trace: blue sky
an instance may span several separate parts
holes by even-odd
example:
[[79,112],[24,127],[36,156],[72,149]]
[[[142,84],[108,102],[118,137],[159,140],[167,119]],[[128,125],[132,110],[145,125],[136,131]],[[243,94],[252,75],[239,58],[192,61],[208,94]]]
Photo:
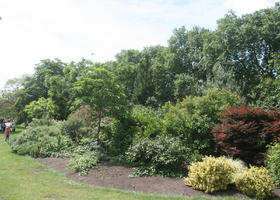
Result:
[[58,58],[63,61],[68,62],[72,60],[77,61],[83,57],[94,61],[101,62],[113,60],[115,55],[123,49],[142,49],[147,46],[156,45],[166,45],[174,29],[184,25],[187,29],[191,29],[194,25],[214,30],[216,27],[216,20],[220,19],[231,9],[235,11],[237,15],[250,13],[256,10],[273,6],[277,0],[23,0],[0,0],[0,16],[3,18],[0,21],[0,67],[1,71],[0,86],[1,90],[7,80],[26,74],[32,74],[35,64],[39,63],[41,59],[54,58]]

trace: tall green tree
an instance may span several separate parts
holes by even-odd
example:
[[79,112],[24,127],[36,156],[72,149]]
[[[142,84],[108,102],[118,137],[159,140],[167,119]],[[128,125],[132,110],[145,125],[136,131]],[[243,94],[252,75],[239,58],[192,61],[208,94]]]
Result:
[[80,79],[75,83],[75,90],[77,94],[77,98],[83,101],[83,103],[90,106],[93,116],[98,122],[97,138],[98,137],[101,129],[101,124],[102,118],[107,116],[114,117],[118,117],[124,113],[124,106],[126,105],[125,96],[123,92],[121,87],[116,83],[113,73],[109,71],[102,67],[93,66],[86,69],[86,73],[78,78]]
[[63,69],[65,65],[65,63],[64,63],[58,59],[53,60],[47,59],[45,60],[41,60],[41,62],[40,63],[36,65],[34,74],[29,76],[25,77],[22,82],[22,87],[18,93],[18,97],[16,102],[15,105],[16,112],[18,113],[18,121],[21,122],[25,122],[27,118],[27,116],[24,110],[25,106],[29,104],[33,101],[37,101],[39,98],[43,97],[46,99],[49,97],[47,83],[47,81],[50,77],[58,75],[62,76],[63,74]]
[[223,67],[225,71],[229,71],[233,72],[233,77],[241,90],[241,96],[245,96],[248,102],[254,101],[254,99],[250,99],[249,94],[251,90],[254,86],[259,84],[262,77],[269,77],[273,79],[279,75],[279,72],[274,69],[274,54],[280,51],[280,9],[276,7],[273,8],[263,9],[250,14],[244,15],[241,17],[236,16],[233,12],[228,13],[226,16],[218,21],[218,27],[215,32],[216,36],[212,43],[218,49],[220,54],[216,55],[216,64],[218,63]]
[[173,35],[168,42],[168,46],[169,50],[173,55],[173,60],[170,66],[170,69],[173,73],[178,74],[184,73],[189,75],[193,77],[199,81],[205,81],[207,76],[207,70],[205,64],[205,56],[204,51],[206,43],[211,34],[209,30],[203,28],[195,27],[188,31],[183,27],[174,30]]
[[54,105],[54,112],[53,117],[56,119],[61,120],[65,120],[71,112],[71,107],[73,103],[75,98],[74,94],[73,85],[72,83],[67,81],[64,76],[63,76],[55,75],[57,76],[52,76],[47,79],[48,95]]

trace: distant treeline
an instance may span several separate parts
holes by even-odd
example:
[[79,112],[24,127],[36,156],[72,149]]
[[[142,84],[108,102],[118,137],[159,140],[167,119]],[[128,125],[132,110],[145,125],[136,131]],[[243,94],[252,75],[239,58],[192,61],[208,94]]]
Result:
[[[50,60],[42,60],[35,68],[35,73],[30,76],[26,76],[8,81],[0,97],[0,116],[16,118],[18,122],[25,122],[41,116],[46,113],[56,119],[61,120],[66,119],[70,113],[85,102],[83,96],[91,96],[85,92],[90,92],[92,87],[81,93],[82,85],[89,85],[90,79],[111,79],[105,83],[95,83],[96,88],[102,87],[103,93],[109,87],[118,94],[122,94],[128,103],[154,107],[161,107],[165,102],[175,103],[187,96],[201,96],[206,94],[207,89],[212,88],[226,89],[240,96],[244,105],[262,106],[266,108],[271,107],[280,107],[280,84],[279,80],[280,64],[280,6],[275,4],[275,7],[264,9],[239,17],[231,12],[217,22],[217,28],[213,31],[203,28],[197,27],[187,30],[184,26],[174,30],[173,34],[168,41],[167,47],[161,46],[154,46],[146,47],[142,51],[134,50],[123,50],[116,55],[116,61],[97,63],[83,59],[79,62],[65,63],[58,59]],[[106,71],[91,75],[95,69],[102,69]],[[102,101],[108,102],[105,97]],[[115,101],[119,98],[117,94]]]

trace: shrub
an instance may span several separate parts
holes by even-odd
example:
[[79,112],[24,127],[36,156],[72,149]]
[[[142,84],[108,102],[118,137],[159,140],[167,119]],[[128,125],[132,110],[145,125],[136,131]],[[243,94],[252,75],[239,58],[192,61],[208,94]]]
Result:
[[266,167],[268,171],[271,175],[274,182],[277,186],[280,186],[280,143],[276,143],[273,145],[269,146],[266,156],[265,163]]
[[92,122],[92,111],[90,110],[90,106],[86,105],[82,106],[81,106],[76,110],[71,113],[68,118],[71,118],[76,117],[82,119],[83,119],[87,126],[91,126]]
[[280,136],[280,112],[276,110],[265,110],[261,108],[246,107],[240,106],[235,106],[225,110],[222,115],[221,123],[219,123],[212,129],[212,133],[218,147],[221,152],[232,157],[241,159],[248,163],[255,164],[262,164],[264,159],[264,154],[266,151],[266,146],[275,140]]
[[41,126],[34,126],[34,123],[33,126],[29,126],[25,131],[15,137],[11,138],[11,143],[10,143],[12,151],[19,154],[24,155],[29,155],[32,157],[48,157],[56,154],[64,148],[71,145],[71,140],[66,137],[61,135],[60,129],[60,125],[56,125],[48,126],[45,125]]
[[137,127],[134,120],[130,117],[132,116],[127,116],[127,117],[119,119],[119,120],[116,119],[113,121],[112,130],[111,134],[109,138],[110,142],[109,149],[109,153],[114,156],[119,155],[124,155],[124,154],[132,143],[134,138],[134,136],[137,132]]
[[80,155],[78,154],[70,160],[67,167],[70,169],[75,170],[77,173],[78,171],[80,175],[87,175],[90,168],[93,168],[97,166],[98,158],[98,157],[96,154],[92,153],[87,153]]
[[216,158],[209,156],[205,156],[201,162],[195,162],[191,164],[188,168],[188,176],[185,180],[186,185],[188,185],[196,189],[203,190],[208,193],[211,193],[215,191],[221,190],[225,190],[229,184],[233,182],[233,178],[234,174],[238,171],[238,169],[236,165],[232,159],[228,159],[224,157],[220,157]]
[[27,114],[29,119],[36,118],[41,118],[45,116],[49,116],[50,117],[54,116],[55,111],[55,107],[54,102],[50,99],[52,98],[46,98],[42,97],[37,100],[38,101],[33,101],[26,105],[24,110]]
[[36,118],[31,121],[28,125],[28,127],[32,128],[30,127],[46,126],[63,125],[58,122],[52,119],[45,117],[44,118],[36,119]]
[[162,125],[163,111],[160,109],[156,110],[150,107],[139,106],[135,106],[132,110],[132,118],[135,122],[138,128],[138,135],[141,137],[146,137],[153,138],[162,133]]
[[248,169],[247,169],[235,180],[235,184],[238,190],[249,196],[256,197],[259,199],[268,199],[273,196],[274,191],[275,187],[273,184],[272,180],[267,170],[263,167],[252,167]]
[[79,117],[71,117],[66,121],[64,123],[62,129],[62,134],[63,134],[71,138],[73,142],[74,142],[78,143],[82,138],[88,136],[90,133],[90,129],[87,127],[85,122],[84,119],[83,119]]
[[191,148],[193,152],[198,152],[198,153],[206,155],[210,153],[214,146],[210,132],[211,128],[214,127],[221,117],[221,114],[224,109],[239,103],[239,97],[233,94],[228,91],[215,89],[209,89],[206,95],[201,97],[193,97],[189,96],[185,98],[182,102],[178,102],[175,106],[167,104],[164,107],[165,113],[163,125],[163,132],[167,135],[175,136],[179,137],[183,141],[185,145]]
[[162,110],[156,110],[152,108],[138,105],[134,106],[130,113],[123,116],[118,119],[113,120],[113,124],[112,126],[111,133],[106,136],[109,142],[109,153],[113,156],[122,155],[126,152],[129,147],[133,142],[135,135],[138,138],[154,138],[162,133],[162,117],[163,113]]
[[[140,166],[140,172],[138,169],[138,175],[153,175],[174,176],[182,174],[190,160],[191,156],[190,149],[183,146],[178,138],[172,138],[164,136],[154,138],[152,139],[147,138],[138,140],[138,141],[131,145],[126,153],[126,157],[128,161],[135,165]],[[150,172],[144,172],[148,170]]]

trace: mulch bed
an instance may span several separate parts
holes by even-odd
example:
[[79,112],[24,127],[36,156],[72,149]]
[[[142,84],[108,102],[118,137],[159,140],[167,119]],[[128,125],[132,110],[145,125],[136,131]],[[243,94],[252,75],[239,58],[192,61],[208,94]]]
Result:
[[[162,177],[158,176],[148,177],[129,177],[132,173],[133,168],[126,166],[107,163],[103,163],[99,165],[97,169],[90,170],[88,176],[81,176],[77,173],[67,169],[67,164],[70,159],[54,158],[39,158],[35,160],[41,164],[49,166],[51,168],[59,172],[66,174],[67,178],[68,178],[77,182],[87,184],[108,188],[112,188],[124,190],[141,192],[148,193],[166,194],[173,195],[198,196],[216,197],[220,197],[231,196],[239,198],[243,198],[248,197],[239,192],[233,187],[229,187],[227,191],[222,191],[211,194],[207,194],[201,191],[192,189],[192,188],[185,185],[183,178],[179,179]],[[275,189],[275,195],[280,198],[280,189]]]

